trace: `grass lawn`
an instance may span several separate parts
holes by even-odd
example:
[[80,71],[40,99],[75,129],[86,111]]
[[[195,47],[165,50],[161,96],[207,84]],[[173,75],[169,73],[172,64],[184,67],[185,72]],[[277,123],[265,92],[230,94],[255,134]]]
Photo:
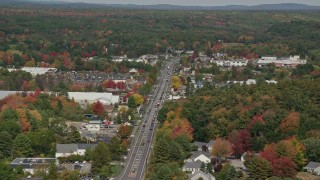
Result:
[[117,164],[118,165],[112,165],[111,169],[112,173],[111,177],[112,175],[112,177],[117,176],[120,174],[123,168],[121,165]]

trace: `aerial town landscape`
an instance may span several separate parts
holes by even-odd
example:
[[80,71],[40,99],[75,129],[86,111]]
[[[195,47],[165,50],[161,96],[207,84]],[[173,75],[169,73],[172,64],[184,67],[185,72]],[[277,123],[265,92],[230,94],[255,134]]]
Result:
[[295,4],[289,0],[279,0],[279,4],[269,4],[233,6],[194,5],[182,4],[140,4],[119,3],[93,4],[99,1],[42,1],[2,0],[0,4],[0,180],[32,179],[39,180],[223,180],[320,180],[320,4]]

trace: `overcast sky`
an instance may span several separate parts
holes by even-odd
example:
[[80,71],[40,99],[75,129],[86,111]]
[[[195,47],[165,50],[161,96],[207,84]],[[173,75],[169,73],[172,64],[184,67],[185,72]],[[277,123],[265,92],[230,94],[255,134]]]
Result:
[[[188,5],[205,6],[211,6],[232,5],[250,5],[267,4],[288,3],[295,3],[312,5],[316,5],[320,6],[320,0],[61,0],[59,1],[72,2],[82,2],[93,3],[114,4],[138,4],[142,5],[159,4],[185,5],[188,6]],[[56,0],[46,0],[49,1],[58,1]]]

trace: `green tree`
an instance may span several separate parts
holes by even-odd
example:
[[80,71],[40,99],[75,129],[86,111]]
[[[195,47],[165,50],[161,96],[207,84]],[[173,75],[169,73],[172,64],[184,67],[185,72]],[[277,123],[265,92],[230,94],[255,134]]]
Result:
[[136,104],[133,96],[130,96],[128,99],[128,107],[131,108],[136,108],[137,105]]
[[235,180],[239,178],[239,176],[235,168],[229,164],[226,164],[221,170],[218,174],[217,179],[218,180]]
[[110,142],[109,144],[108,142],[108,147],[111,154],[112,159],[115,160],[121,160],[121,156],[126,152],[126,149],[122,144],[120,139],[116,137],[113,137]]
[[2,131],[1,133],[0,131],[0,159],[1,159],[11,156],[12,142],[13,144],[11,135],[7,132],[6,131]]
[[33,151],[31,147],[31,141],[25,134],[21,133],[14,139],[13,144],[13,156],[16,157],[29,157],[33,155]]
[[157,140],[155,144],[153,153],[154,153],[153,163],[165,163],[170,161],[170,155],[171,157],[169,150],[169,145],[168,141],[164,138],[159,138],[161,139]]
[[206,166],[204,162],[202,162],[200,169],[202,172],[206,172]]
[[0,165],[0,177],[6,180],[15,180],[16,178],[15,172],[13,168],[9,165],[5,164],[1,162]]
[[252,155],[249,155],[251,156],[247,158],[244,164],[246,167],[248,171],[249,177],[253,179],[263,180],[266,179],[271,176],[272,169],[270,163],[265,159],[264,158]]
[[51,163],[49,168],[47,178],[50,180],[54,180],[58,179],[58,169],[55,163]]
[[209,163],[211,162],[207,163],[206,170],[207,173],[212,173],[213,167],[211,163]]
[[109,164],[111,161],[111,155],[108,147],[106,143],[102,142],[100,142],[95,148],[92,153],[92,170],[99,173],[102,167]]
[[312,138],[314,137],[303,140],[303,143],[306,149],[306,155],[310,161],[320,162],[320,139],[316,138]]

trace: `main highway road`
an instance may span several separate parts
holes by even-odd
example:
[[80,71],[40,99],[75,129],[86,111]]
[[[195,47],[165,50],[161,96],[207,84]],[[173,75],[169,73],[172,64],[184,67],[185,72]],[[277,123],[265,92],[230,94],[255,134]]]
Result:
[[180,61],[176,57],[165,64],[164,65],[159,76],[158,83],[154,86],[153,93],[149,99],[149,104],[146,109],[144,117],[136,135],[134,139],[133,146],[131,146],[131,150],[129,151],[128,156],[124,164],[125,166],[123,172],[119,176],[113,179],[120,180],[140,180],[144,179],[147,167],[148,160],[151,149],[152,143],[156,129],[156,120],[158,111],[162,105],[163,100],[167,89],[170,84],[170,78],[174,69],[175,64]]

